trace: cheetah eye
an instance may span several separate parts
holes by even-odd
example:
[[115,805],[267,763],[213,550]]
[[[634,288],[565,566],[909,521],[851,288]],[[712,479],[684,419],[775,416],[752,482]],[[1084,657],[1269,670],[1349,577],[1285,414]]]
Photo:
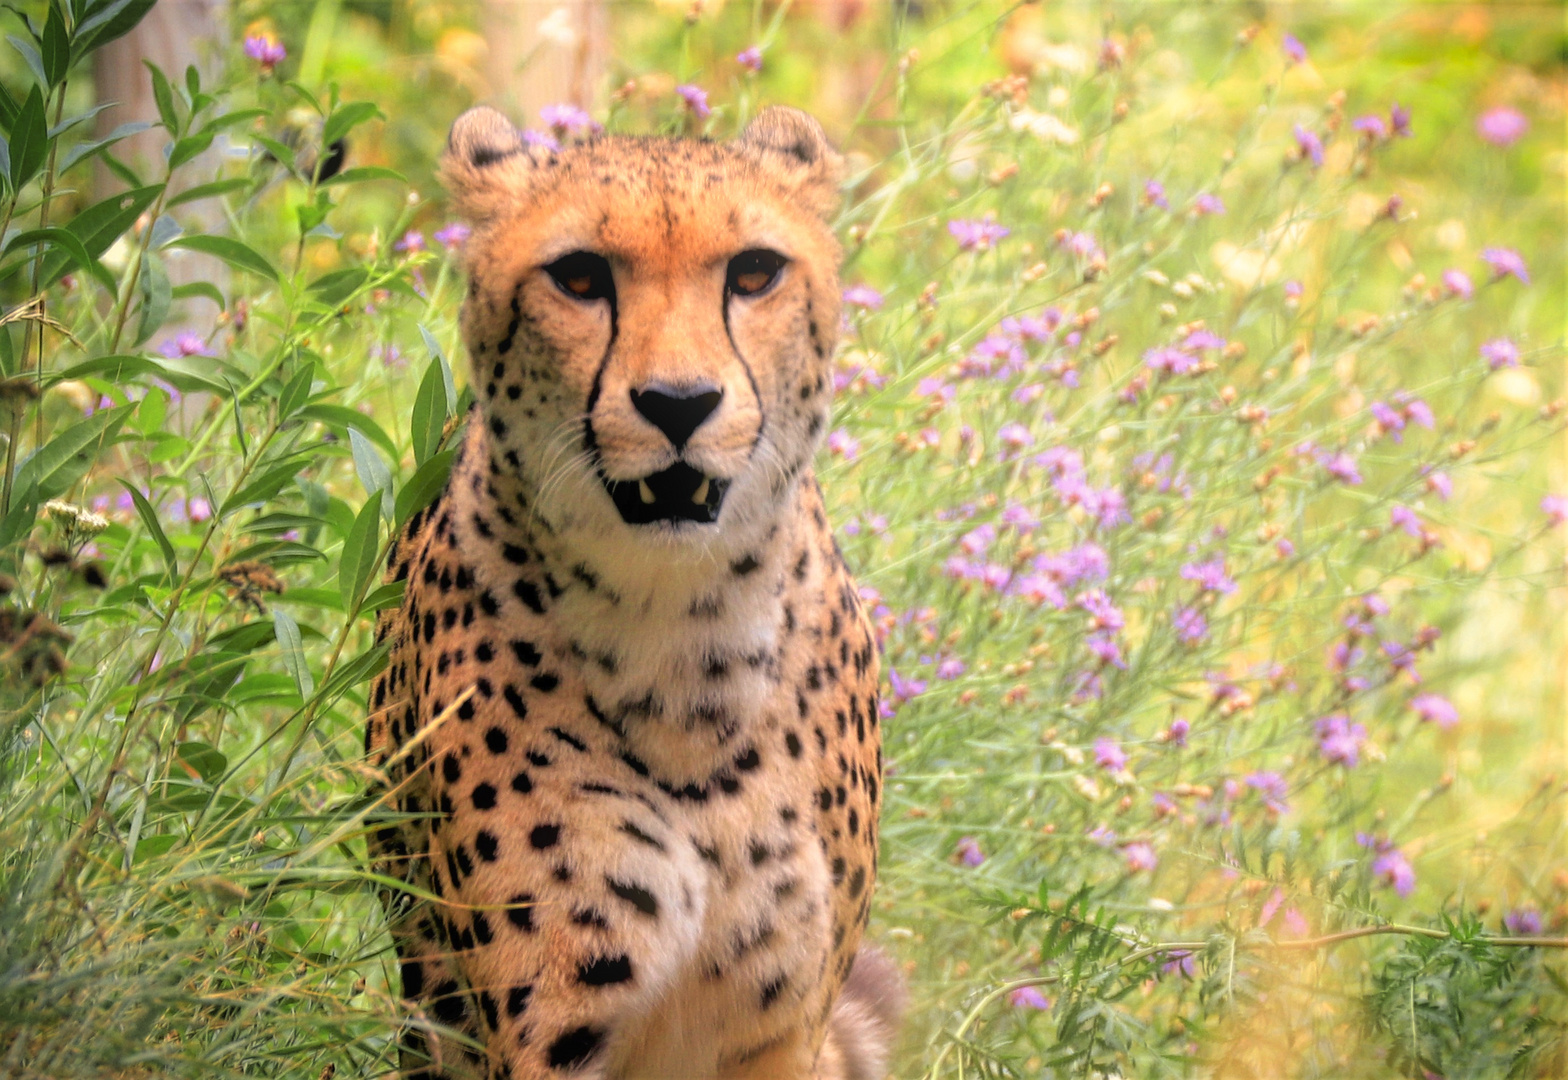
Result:
[[614,297],[614,285],[610,265],[604,257],[587,251],[574,251],[545,266],[544,270],[563,291],[575,298],[588,301]]
[[785,256],[767,249],[752,249],[743,252],[731,259],[727,267],[726,288],[730,293],[745,297],[757,296],[767,290],[777,279],[780,272],[788,261]]

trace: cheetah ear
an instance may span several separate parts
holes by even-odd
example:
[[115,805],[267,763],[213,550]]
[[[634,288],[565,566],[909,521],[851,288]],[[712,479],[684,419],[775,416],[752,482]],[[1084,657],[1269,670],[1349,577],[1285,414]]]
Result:
[[783,164],[786,176],[793,177],[818,214],[826,218],[835,212],[840,202],[839,186],[843,170],[843,159],[829,142],[821,124],[805,112],[785,106],[771,106],[761,111],[751,122],[740,137],[740,145],[764,154],[771,164]]
[[506,191],[516,183],[515,164],[529,162],[529,148],[522,135],[504,115],[492,108],[481,106],[466,111],[453,124],[441,164],[441,178],[463,216],[476,222],[490,216],[501,207]]

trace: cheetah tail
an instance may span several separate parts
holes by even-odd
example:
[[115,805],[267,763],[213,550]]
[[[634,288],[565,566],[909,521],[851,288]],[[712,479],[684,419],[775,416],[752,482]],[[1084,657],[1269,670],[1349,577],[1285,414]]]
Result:
[[864,944],[857,952],[854,963],[831,1015],[830,1030],[841,1056],[844,1080],[884,1080],[905,1007],[907,995],[902,976],[894,962],[885,953]]

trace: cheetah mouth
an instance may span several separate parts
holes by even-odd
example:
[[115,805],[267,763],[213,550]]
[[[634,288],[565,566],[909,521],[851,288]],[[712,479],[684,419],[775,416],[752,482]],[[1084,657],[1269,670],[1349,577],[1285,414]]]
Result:
[[615,481],[600,472],[599,477],[624,521],[633,525],[682,522],[708,524],[716,522],[729,481],[723,478],[707,476],[684,462],[679,461],[665,469],[636,480]]

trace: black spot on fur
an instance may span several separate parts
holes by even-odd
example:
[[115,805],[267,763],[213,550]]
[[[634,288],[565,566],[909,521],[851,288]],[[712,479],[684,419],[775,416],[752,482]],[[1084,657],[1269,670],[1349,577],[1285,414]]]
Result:
[[559,1036],[547,1049],[547,1061],[553,1069],[574,1069],[582,1067],[601,1049],[604,1036],[602,1031],[589,1026],[581,1026]]

